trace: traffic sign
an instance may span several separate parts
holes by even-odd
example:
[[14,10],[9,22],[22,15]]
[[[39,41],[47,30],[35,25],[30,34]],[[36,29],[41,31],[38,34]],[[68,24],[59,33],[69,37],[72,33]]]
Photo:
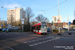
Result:
[[24,24],[24,19],[23,20],[22,18],[21,23]]
[[57,20],[58,23],[60,23],[60,20]]
[[3,27],[3,24],[1,24],[1,27]]
[[71,22],[69,22],[69,25],[71,25]]
[[8,27],[8,25],[5,26]]
[[51,24],[50,25],[51,27]]

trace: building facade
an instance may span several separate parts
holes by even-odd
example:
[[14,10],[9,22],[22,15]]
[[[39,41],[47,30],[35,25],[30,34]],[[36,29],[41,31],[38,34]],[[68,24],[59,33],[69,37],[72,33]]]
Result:
[[25,10],[24,12],[23,8],[15,8],[17,9],[13,9],[7,10],[7,23],[10,24],[12,23],[15,24],[19,21],[21,21],[21,19],[25,17]]
[[[62,16],[60,14],[58,18],[58,16],[53,16],[52,19],[53,23],[59,23],[57,22],[62,23]],[[59,18],[60,21],[58,21]]]
[[[58,24],[60,23],[55,23],[53,24],[55,28],[59,28],[59,27],[63,28],[67,28],[67,30],[69,26],[69,28],[74,28],[75,30],[75,24],[74,26],[72,22],[71,25],[68,26],[68,24],[69,23],[63,22],[62,23]],[[47,23],[47,27],[52,27],[52,24],[51,26],[52,23]]]

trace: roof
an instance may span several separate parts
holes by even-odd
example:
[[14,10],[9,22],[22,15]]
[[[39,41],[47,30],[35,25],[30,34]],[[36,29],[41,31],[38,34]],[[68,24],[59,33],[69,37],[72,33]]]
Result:
[[31,27],[36,26],[38,25],[38,26],[42,24],[40,23],[38,23],[34,25]]

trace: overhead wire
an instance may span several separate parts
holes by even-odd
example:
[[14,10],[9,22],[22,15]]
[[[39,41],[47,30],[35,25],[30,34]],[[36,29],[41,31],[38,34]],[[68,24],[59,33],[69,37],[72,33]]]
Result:
[[[54,6],[46,10],[40,10],[44,12],[49,10],[57,6],[58,6],[58,4]],[[66,0],[60,3],[59,4],[60,5],[67,1],[68,0]]]

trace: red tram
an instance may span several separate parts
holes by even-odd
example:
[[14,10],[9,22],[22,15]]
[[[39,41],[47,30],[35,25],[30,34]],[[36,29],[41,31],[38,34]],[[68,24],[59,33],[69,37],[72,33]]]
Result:
[[40,22],[42,23],[38,23],[32,26],[32,30],[34,33],[41,34],[47,34],[47,26],[46,22]]

